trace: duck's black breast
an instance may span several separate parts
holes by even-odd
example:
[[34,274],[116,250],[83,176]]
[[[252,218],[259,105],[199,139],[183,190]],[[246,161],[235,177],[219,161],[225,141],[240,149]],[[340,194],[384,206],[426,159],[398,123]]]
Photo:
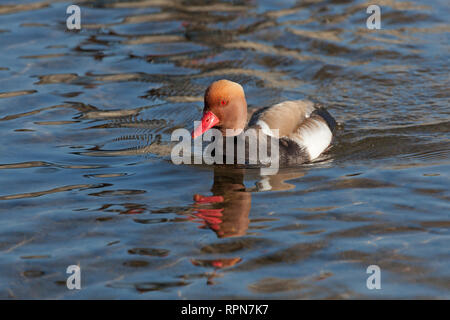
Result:
[[[223,163],[227,163],[227,157],[233,159],[233,164],[254,165],[260,166],[268,164],[267,161],[278,163],[279,166],[298,165],[310,162],[310,158],[308,152],[296,142],[286,137],[280,139],[266,135],[259,132],[256,127],[252,128],[257,134],[253,138],[254,140],[248,137],[244,138],[242,135],[230,137],[224,137],[223,144]],[[272,146],[278,146],[278,152],[272,152]],[[213,151],[211,156],[215,156],[215,152]],[[242,146],[244,146],[244,151],[242,151]]]

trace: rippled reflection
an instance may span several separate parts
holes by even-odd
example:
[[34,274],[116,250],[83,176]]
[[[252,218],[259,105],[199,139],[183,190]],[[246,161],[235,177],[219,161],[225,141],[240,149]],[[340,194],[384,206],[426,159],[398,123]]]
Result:
[[245,190],[244,181],[244,173],[240,169],[224,168],[214,168],[214,183],[211,190],[213,196],[204,196],[197,194],[194,195],[195,207],[193,214],[199,221],[203,227],[207,227],[214,231],[219,238],[226,237],[240,236],[245,235],[248,228],[251,205],[251,193]]

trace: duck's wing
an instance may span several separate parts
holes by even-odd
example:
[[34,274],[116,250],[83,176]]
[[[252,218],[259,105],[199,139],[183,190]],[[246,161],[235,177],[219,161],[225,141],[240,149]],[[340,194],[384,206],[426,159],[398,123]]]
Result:
[[273,130],[278,129],[278,137],[287,137],[296,131],[307,118],[309,118],[312,113],[315,109],[314,105],[311,101],[303,100],[299,100],[295,101],[286,101],[273,106],[264,108],[254,112],[248,124],[249,127],[259,126],[265,134],[272,136],[277,136]]

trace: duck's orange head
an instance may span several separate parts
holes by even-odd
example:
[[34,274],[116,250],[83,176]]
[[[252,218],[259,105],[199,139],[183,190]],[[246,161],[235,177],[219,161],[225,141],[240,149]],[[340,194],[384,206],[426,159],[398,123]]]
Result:
[[247,121],[247,105],[243,88],[240,84],[227,80],[220,80],[212,83],[206,90],[204,98],[204,103],[203,116],[201,121],[201,125],[196,128],[192,133],[192,137],[195,138],[201,135],[208,130],[214,127],[219,128],[225,136],[227,129],[232,129],[238,132],[245,128]]

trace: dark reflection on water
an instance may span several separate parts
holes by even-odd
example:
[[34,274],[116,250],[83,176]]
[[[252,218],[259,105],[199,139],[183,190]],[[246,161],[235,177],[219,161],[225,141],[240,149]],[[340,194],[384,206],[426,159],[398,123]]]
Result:
[[218,237],[226,237],[241,236],[245,235],[248,228],[251,205],[251,193],[245,190],[244,179],[244,170],[238,170],[236,173],[233,169],[225,167],[221,168],[214,168],[214,183],[212,189],[213,196],[206,197],[198,194],[194,194],[195,208],[193,215],[199,220],[202,225],[211,229],[216,233]]
[[[360,1],[99,1],[91,0],[70,2],[30,0],[0,4],[0,254],[0,298],[253,298],[449,298],[449,132],[449,7],[447,1],[377,1],[382,9],[382,30],[368,31],[365,26],[368,2]],[[284,168],[275,176],[262,176],[258,170],[200,166],[174,166],[170,161],[170,133],[180,127],[192,128],[202,109],[202,96],[207,84],[223,77],[243,84],[250,107],[264,107],[282,100],[308,98],[326,105],[339,122],[335,144],[319,162],[297,168]],[[82,31],[65,31],[66,7],[77,2],[82,9]],[[82,291],[66,290],[66,267],[78,263],[82,270]],[[382,269],[382,291],[366,289],[366,268],[374,263]]]

